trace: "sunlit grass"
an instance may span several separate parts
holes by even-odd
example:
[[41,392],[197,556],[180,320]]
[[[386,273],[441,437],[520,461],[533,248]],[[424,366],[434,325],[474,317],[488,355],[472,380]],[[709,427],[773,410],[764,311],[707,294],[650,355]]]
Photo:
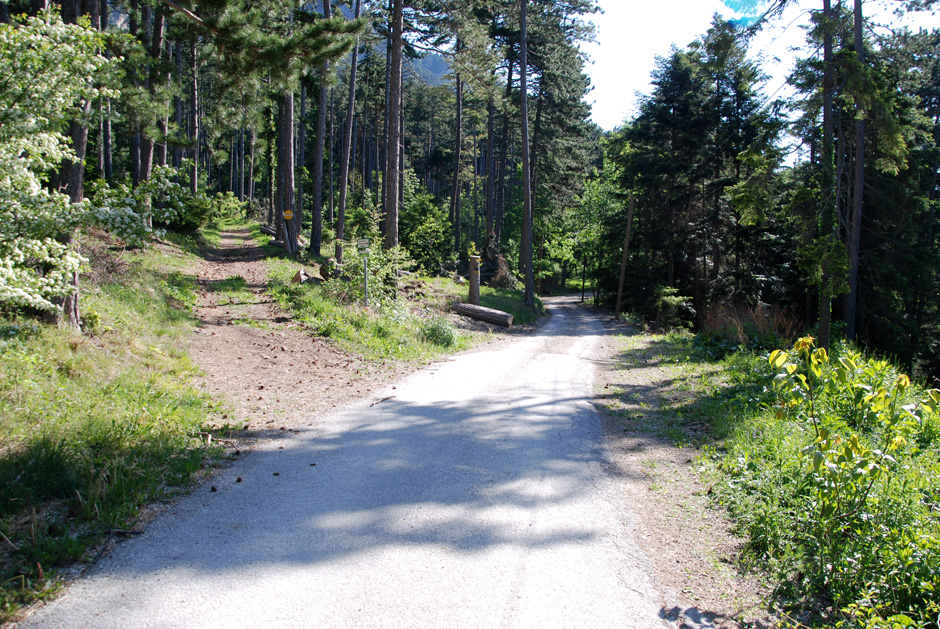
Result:
[[291,280],[299,266],[289,260],[269,260],[269,291],[281,305],[290,311],[294,319],[306,325],[311,333],[337,341],[340,345],[369,359],[392,359],[413,362],[425,361],[447,353],[469,347],[469,339],[462,335],[444,318],[442,312],[428,312],[412,309],[404,299],[379,299],[374,297],[369,307],[357,299],[350,299],[346,280],[336,280],[318,285],[308,284],[292,284]]
[[87,328],[84,334],[49,327],[23,317],[0,318],[0,497],[0,531],[20,550],[13,552],[11,544],[0,544],[0,621],[48,590],[56,567],[81,558],[87,549],[111,529],[127,528],[142,505],[183,488],[207,458],[219,457],[220,451],[205,447],[198,432],[213,410],[213,402],[190,384],[195,371],[184,352],[193,324],[196,279],[184,271],[196,262],[185,249],[158,245],[144,251],[109,250],[106,243],[87,241],[86,246],[96,258],[96,269],[109,269],[82,283],[81,307]]

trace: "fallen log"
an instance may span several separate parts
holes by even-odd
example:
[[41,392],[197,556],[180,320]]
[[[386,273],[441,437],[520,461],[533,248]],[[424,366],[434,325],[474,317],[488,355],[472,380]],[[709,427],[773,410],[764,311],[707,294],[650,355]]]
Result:
[[499,310],[484,307],[465,303],[458,303],[453,307],[456,313],[473,318],[504,327],[509,327],[512,325],[513,315]]
[[276,238],[277,233],[275,228],[271,226],[262,224],[259,229],[262,233]]

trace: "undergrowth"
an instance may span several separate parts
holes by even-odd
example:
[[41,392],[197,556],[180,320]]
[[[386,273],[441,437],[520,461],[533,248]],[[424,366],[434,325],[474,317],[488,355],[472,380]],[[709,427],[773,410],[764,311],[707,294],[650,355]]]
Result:
[[85,557],[87,550],[113,531],[129,527],[141,506],[183,488],[208,459],[221,457],[221,451],[204,446],[200,428],[213,410],[212,401],[188,384],[194,369],[180,348],[191,331],[196,280],[184,271],[194,262],[183,250],[163,242],[147,250],[125,251],[101,238],[85,238],[83,251],[92,257],[94,273],[83,280],[81,302],[85,327],[84,334],[48,327],[26,317],[8,314],[0,318],[0,548],[0,622],[12,618],[17,608],[47,594],[55,585],[55,569]]
[[775,575],[777,585],[774,598],[791,627],[893,628],[937,626],[940,596],[940,392],[922,390],[886,361],[866,357],[845,345],[835,347],[833,356],[813,346],[811,337],[798,340],[792,350],[767,354],[739,351],[724,359],[730,385],[716,395],[723,401],[716,409],[729,415],[727,439],[718,439],[705,465],[715,476],[713,498],[726,507],[746,540],[745,559]]
[[[922,389],[887,361],[866,356],[844,343],[835,344],[832,355],[815,347],[810,337],[799,339],[788,351],[747,349],[753,342],[740,342],[735,349],[716,342],[716,334],[670,333],[642,343],[626,340],[620,360],[624,368],[657,367],[670,369],[669,384],[659,390],[655,426],[661,437],[702,447],[700,461],[714,501],[726,508],[740,534],[747,540],[741,556],[745,567],[762,569],[776,584],[771,603],[788,628],[835,627],[845,629],[936,628],[940,597],[940,391]],[[627,389],[609,393],[607,405],[629,426],[643,428],[651,413],[637,406]]]
[[269,259],[268,292],[298,321],[304,324],[316,335],[333,339],[346,348],[367,357],[411,361],[427,360],[454,351],[469,347],[470,343],[441,312],[411,305],[405,297],[396,295],[397,279],[394,274],[395,260],[374,251],[369,256],[369,305],[365,306],[364,270],[366,261],[355,253],[346,252],[343,268],[327,282],[301,284],[290,282],[298,268],[298,264],[282,259]]

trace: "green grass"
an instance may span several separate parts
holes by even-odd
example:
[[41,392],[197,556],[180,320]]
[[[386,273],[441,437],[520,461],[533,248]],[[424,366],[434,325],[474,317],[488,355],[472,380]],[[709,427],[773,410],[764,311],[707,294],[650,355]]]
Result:
[[[785,368],[772,369],[766,354],[739,349],[718,359],[711,346],[688,335],[672,334],[639,340],[627,338],[621,358],[624,370],[650,365],[663,370],[655,422],[643,413],[629,417],[633,400],[627,394],[604,402],[631,427],[703,448],[699,463],[716,503],[726,508],[746,543],[741,557],[746,565],[763,570],[776,585],[771,603],[791,627],[891,628],[904,626],[935,627],[940,609],[940,510],[940,418],[924,390],[910,384],[890,363],[861,355],[846,345],[836,344],[819,365],[819,374],[811,376],[812,392],[789,395],[785,378],[778,391],[773,378]],[[799,373],[809,373],[808,361],[790,350],[788,359]],[[884,390],[888,403],[879,406],[878,390]]]
[[295,320],[303,322],[313,334],[334,339],[345,348],[372,359],[389,359],[416,362],[424,361],[471,346],[469,338],[461,334],[439,313],[412,310],[404,299],[383,299],[376,286],[368,309],[361,301],[361,282],[337,280],[318,285],[291,284],[290,280],[296,272],[297,263],[280,259],[269,261],[269,291],[282,306],[291,312]]
[[192,331],[196,280],[184,271],[196,261],[184,250],[164,246],[132,252],[109,251],[104,243],[88,240],[84,249],[92,253],[96,275],[82,283],[81,307],[88,328],[84,335],[45,326],[23,317],[0,318],[0,530],[10,541],[0,540],[0,621],[10,619],[18,607],[46,595],[55,584],[55,568],[79,559],[110,530],[130,527],[141,506],[179,491],[205,463],[223,455],[218,449],[205,447],[199,432],[214,409],[213,401],[190,385],[194,370],[183,350]]

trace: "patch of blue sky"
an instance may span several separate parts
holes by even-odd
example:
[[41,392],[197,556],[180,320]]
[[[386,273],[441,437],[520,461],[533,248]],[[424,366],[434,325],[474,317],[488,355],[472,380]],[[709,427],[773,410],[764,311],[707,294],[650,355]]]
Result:
[[765,0],[722,0],[723,4],[743,18],[752,18],[756,17],[764,10]]

